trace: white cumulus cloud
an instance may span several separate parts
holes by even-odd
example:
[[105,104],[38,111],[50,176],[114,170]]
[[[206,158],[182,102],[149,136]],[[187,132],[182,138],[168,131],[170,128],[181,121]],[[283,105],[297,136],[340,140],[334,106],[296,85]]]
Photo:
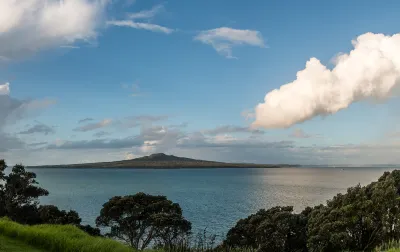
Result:
[[400,34],[389,36],[382,34],[366,33],[358,37],[353,42],[354,49],[348,54],[341,54],[335,60],[335,65],[331,71],[316,58],[311,58],[306,64],[305,68],[297,73],[297,79],[290,83],[283,85],[278,89],[273,90],[266,94],[264,101],[255,108],[256,119],[253,123],[253,127],[276,128],[285,128],[305,121],[317,116],[330,115],[348,107],[354,102],[371,99],[383,99],[391,96],[400,83]]
[[70,45],[78,41],[84,41],[96,38],[97,34],[96,29],[102,16],[107,0],[0,0],[0,56],[3,58],[14,58],[19,57],[42,50],[54,47]]
[[248,45],[252,46],[265,47],[265,44],[262,35],[259,31],[251,30],[245,30],[235,29],[227,27],[222,27],[213,29],[200,32],[197,36],[194,37],[194,40],[200,41],[203,43],[210,45],[219,53],[224,56],[228,58],[235,58],[232,54],[232,47],[240,45]]

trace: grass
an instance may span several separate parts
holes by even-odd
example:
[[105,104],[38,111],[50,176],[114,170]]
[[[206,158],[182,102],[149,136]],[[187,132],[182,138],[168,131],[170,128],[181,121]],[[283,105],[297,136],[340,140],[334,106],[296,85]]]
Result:
[[43,250],[16,250],[14,251],[40,252],[38,251],[61,252],[131,252],[135,251],[129,247],[124,245],[120,242],[109,239],[97,237],[92,237],[76,227],[69,225],[44,225],[28,226],[19,224],[11,221],[5,218],[0,218],[0,235],[5,239],[14,240],[14,243],[9,243],[9,246],[25,244]]
[[375,249],[376,252],[384,252],[382,251],[389,252],[400,252],[400,241],[392,241],[390,242],[385,244]]
[[45,250],[34,248],[30,246],[20,242],[21,241],[14,240],[10,238],[2,236],[0,236],[0,252],[46,252],[46,250]]

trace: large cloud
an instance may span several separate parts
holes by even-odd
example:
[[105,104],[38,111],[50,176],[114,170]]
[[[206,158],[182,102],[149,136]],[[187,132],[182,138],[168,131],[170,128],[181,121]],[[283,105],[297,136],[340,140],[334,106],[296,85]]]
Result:
[[59,46],[72,44],[78,41],[86,41],[96,38],[97,34],[96,30],[102,17],[103,11],[108,0],[4,0],[0,0],[0,56],[4,59],[13,59],[45,49]]
[[306,64],[306,68],[298,72],[296,80],[266,94],[264,101],[255,108],[255,120],[252,126],[270,128],[282,128],[306,121],[314,117],[333,114],[348,107],[354,102],[371,99],[383,99],[391,96],[400,83],[400,33],[392,36],[387,36],[380,34],[367,33],[358,37],[353,43],[354,49],[348,54],[341,54],[335,60],[335,66],[331,71],[316,58],[311,58]]

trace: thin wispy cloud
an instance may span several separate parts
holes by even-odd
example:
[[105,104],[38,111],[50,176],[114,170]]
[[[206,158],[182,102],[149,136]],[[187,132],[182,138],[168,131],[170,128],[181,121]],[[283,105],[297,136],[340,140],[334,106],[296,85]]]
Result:
[[8,61],[11,60],[7,57],[0,55],[0,63],[2,61],[6,62],[4,61]]
[[92,121],[95,119],[91,118],[87,117],[89,118],[85,118],[78,121],[78,123],[82,123]]
[[[143,10],[139,12],[133,13],[129,13],[127,19],[123,20],[111,20],[106,22],[107,26],[112,26],[127,27],[142,30],[146,30],[154,32],[158,32],[166,34],[170,34],[176,30],[170,28],[149,22],[152,19],[163,10],[165,9],[163,5],[155,5],[152,9],[148,10]],[[139,22],[136,20],[147,20],[148,22],[141,21]]]
[[124,27],[128,27],[136,29],[140,29],[147,30],[155,32],[159,32],[167,34],[174,32],[174,29],[169,28],[155,24],[148,23],[136,22],[132,20],[114,20],[112,21],[107,21],[107,25],[117,26]]
[[36,125],[35,125],[26,130],[19,132],[19,134],[25,134],[23,135],[33,134],[37,133],[47,135],[52,134],[56,133],[55,132],[54,128],[44,124],[38,124]]
[[130,91],[131,93],[130,95],[133,97],[143,96],[145,94],[143,93],[142,93],[140,89],[141,89],[139,85],[139,81],[137,81],[134,84],[130,85],[124,84],[122,87],[122,88]]
[[156,5],[149,10],[143,10],[139,12],[134,13],[130,13],[128,14],[128,18],[132,20],[139,19],[150,19],[154,17],[165,9],[165,7],[161,4],[157,5]]
[[96,123],[91,123],[84,125],[80,127],[75,128],[74,131],[83,132],[85,132],[101,128],[103,128],[110,125],[113,121],[110,119],[105,119],[101,121]]
[[26,145],[30,147],[35,147],[48,144],[48,142],[36,142],[34,143],[30,143]]
[[95,132],[97,133],[93,134],[94,137],[99,138],[106,136],[111,134],[111,133],[104,131],[98,131],[100,132]]
[[61,45],[60,48],[71,49],[79,49],[80,47],[79,46],[67,45]]
[[289,136],[289,137],[303,139],[307,138],[311,138],[313,136],[309,134],[308,134],[301,129],[295,129]]
[[125,0],[124,6],[125,5],[126,6],[130,6],[135,4],[136,2],[136,0]]
[[262,35],[259,31],[253,30],[245,30],[235,29],[227,27],[222,27],[214,29],[208,30],[200,32],[196,37],[195,35],[194,40],[199,41],[205,44],[210,45],[220,54],[228,58],[235,58],[232,53],[232,49],[237,46],[244,45],[254,46],[261,47],[265,47],[265,44]]
[[225,134],[232,133],[245,133],[260,134],[264,134],[264,131],[263,131],[256,129],[252,129],[248,127],[243,127],[231,125],[223,125],[225,126],[220,126],[213,129],[203,131],[204,134],[213,135]]

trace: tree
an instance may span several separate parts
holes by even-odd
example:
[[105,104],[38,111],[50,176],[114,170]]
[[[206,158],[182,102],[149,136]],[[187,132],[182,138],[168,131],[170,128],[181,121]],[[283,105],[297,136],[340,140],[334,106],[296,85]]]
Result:
[[400,179],[400,171],[394,171],[391,173],[385,173],[379,180],[364,187],[359,185],[348,189],[346,194],[339,194],[331,200],[327,202],[326,206],[322,205],[315,208],[310,215],[308,226],[308,247],[311,252],[338,251],[346,250],[355,251],[371,251],[377,246],[388,241],[400,239],[400,201],[399,197]]
[[38,208],[38,213],[41,223],[56,224],[64,225],[69,224],[74,225],[78,225],[81,223],[81,219],[76,211],[70,210],[71,211],[67,212],[64,210],[59,210],[56,206],[52,205],[43,205]]
[[308,208],[300,214],[294,214],[292,206],[282,207],[278,206],[267,210],[263,209],[259,210],[257,213],[250,216],[237,222],[236,226],[229,230],[222,247],[247,248],[259,249],[261,251],[284,251],[288,252],[295,251],[307,251],[306,242],[306,230],[308,215],[311,210]]
[[5,198],[5,177],[5,173],[4,173],[7,166],[4,160],[0,160],[0,217],[1,217],[6,215]]
[[93,227],[89,225],[84,225],[78,224],[80,225],[76,226],[88,234],[92,236],[102,236],[101,233],[100,229],[98,228]]
[[36,174],[32,172],[26,172],[24,165],[15,165],[9,175],[5,175],[4,172],[6,166],[4,161],[0,161],[0,175],[3,181],[1,188],[1,194],[0,194],[3,207],[1,209],[1,215],[6,215],[13,220],[25,224],[30,224],[35,221],[35,212],[39,203],[38,198],[41,196],[48,196],[48,191],[35,185],[39,184],[36,180]]
[[93,227],[89,225],[81,225],[81,219],[76,211],[70,210],[71,211],[59,210],[57,206],[51,205],[43,205],[38,208],[38,213],[39,223],[53,224],[66,225],[73,225],[79,228],[84,231],[90,235],[95,236],[101,236],[100,229]]
[[[178,240],[179,236],[185,235],[189,233],[192,225],[182,217],[182,211],[179,205],[169,200],[164,196],[154,196],[143,193],[138,193],[134,195],[122,196],[114,197],[104,204],[99,216],[97,217],[96,222],[97,226],[110,227],[111,229],[107,236],[116,238],[125,242],[134,248],[143,250],[152,242],[160,242],[167,246]],[[166,232],[171,230],[171,234]]]
[[185,219],[182,215],[182,211],[178,204],[174,204],[172,211],[168,212],[164,212],[156,214],[152,217],[156,231],[155,240],[158,247],[162,247],[164,248],[171,249],[175,246],[180,245],[184,245],[187,241],[186,242],[187,236],[191,230],[191,223]]

